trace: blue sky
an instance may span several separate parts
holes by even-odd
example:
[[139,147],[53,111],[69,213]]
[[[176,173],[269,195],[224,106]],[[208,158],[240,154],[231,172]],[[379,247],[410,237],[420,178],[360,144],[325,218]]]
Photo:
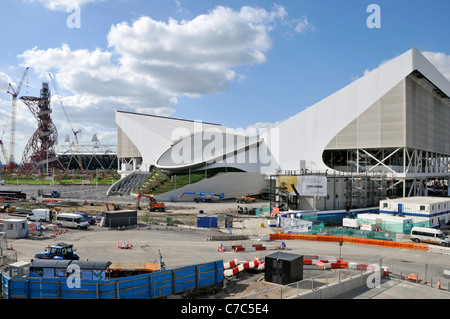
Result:
[[[81,143],[90,143],[93,134],[97,134],[102,144],[116,144],[115,110],[137,112],[217,123],[233,128],[246,128],[284,120],[298,113],[347,85],[370,70],[414,47],[422,51],[450,80],[450,41],[448,41],[450,2],[446,0],[419,1],[415,0],[325,0],[255,1],[145,0],[3,0],[0,15],[0,35],[3,42],[0,53],[0,129],[5,145],[9,145],[11,96],[5,93],[9,82],[18,83],[27,65],[30,69],[20,95],[38,96],[42,81],[49,81],[48,73],[52,73],[73,127],[82,131]],[[20,161],[23,148],[36,128],[36,121],[24,104],[20,102],[17,115],[16,158]],[[52,101],[54,119],[59,135],[59,144],[64,144],[65,135],[72,137],[68,121],[58,100]],[[369,28],[366,22],[372,12],[366,12],[369,4],[377,4],[380,9],[381,28]],[[55,89],[50,81],[50,87],[55,97]]]

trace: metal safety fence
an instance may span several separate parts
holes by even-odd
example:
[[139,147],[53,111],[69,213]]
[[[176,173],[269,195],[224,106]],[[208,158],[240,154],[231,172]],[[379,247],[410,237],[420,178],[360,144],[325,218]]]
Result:
[[349,268],[341,269],[336,269],[328,271],[324,274],[305,279],[285,285],[280,285],[276,287],[240,297],[239,299],[294,299],[315,291],[337,285],[349,280],[360,279],[369,274],[375,274],[381,276],[382,258],[349,266]]

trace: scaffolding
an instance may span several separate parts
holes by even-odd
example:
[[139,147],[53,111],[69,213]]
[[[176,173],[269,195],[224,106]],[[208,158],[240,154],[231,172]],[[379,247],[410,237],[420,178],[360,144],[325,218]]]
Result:
[[[447,188],[450,177],[450,156],[447,154],[406,147],[392,148],[370,149],[363,148],[339,150],[328,150],[324,152],[324,162],[332,169],[351,174],[352,176],[351,184],[347,186],[352,189],[351,200],[361,200],[364,196],[364,190],[378,189],[385,190],[388,196],[397,197],[426,196],[428,190],[427,185],[433,180],[439,180],[443,188]],[[363,182],[358,180],[359,176],[363,175],[372,176],[371,181],[378,181],[377,185],[367,185],[367,187],[363,187]],[[379,183],[382,179],[384,183]],[[441,193],[446,193],[444,189]]]
[[[352,209],[372,207],[378,207],[379,201],[394,193],[389,191],[389,185],[391,178],[382,173],[370,173],[364,172],[360,173],[331,171],[316,171],[302,170],[300,171],[286,171],[270,176],[269,191],[275,195],[270,197],[271,203],[271,207],[278,207],[283,210],[295,209],[328,210]],[[279,178],[287,177],[294,178],[298,178],[305,175],[324,176],[327,180],[327,193],[326,197],[313,197],[301,196],[293,186],[291,192],[286,193],[286,185],[280,185]]]

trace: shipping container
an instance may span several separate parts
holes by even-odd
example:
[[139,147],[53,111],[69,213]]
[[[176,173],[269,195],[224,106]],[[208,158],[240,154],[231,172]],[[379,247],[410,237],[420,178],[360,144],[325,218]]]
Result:
[[357,219],[347,218],[343,218],[343,227],[354,228],[359,228],[359,220]]

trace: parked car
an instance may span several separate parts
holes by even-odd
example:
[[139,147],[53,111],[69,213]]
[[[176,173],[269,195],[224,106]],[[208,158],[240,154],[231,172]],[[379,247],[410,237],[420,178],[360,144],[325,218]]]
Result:
[[75,212],[73,213],[81,216],[82,216],[84,220],[88,222],[91,226],[92,225],[96,224],[96,219],[89,214],[88,213],[80,212]]

